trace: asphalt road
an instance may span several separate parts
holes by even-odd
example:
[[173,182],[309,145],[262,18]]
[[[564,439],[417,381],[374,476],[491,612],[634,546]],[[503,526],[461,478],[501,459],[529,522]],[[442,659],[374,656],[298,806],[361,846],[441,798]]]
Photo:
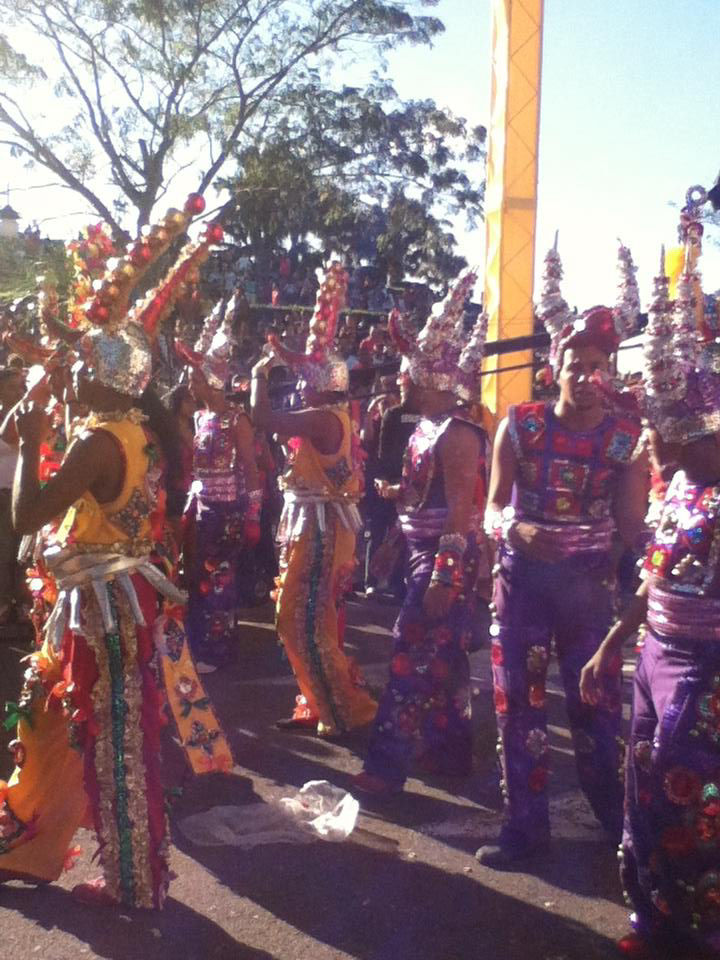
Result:
[[[90,908],[74,902],[68,889],[97,872],[90,862],[95,846],[93,836],[83,831],[78,840],[84,852],[76,867],[55,884],[40,890],[13,883],[0,887],[1,956],[10,960],[76,960],[80,957],[119,960],[335,960],[597,960],[614,957],[613,941],[626,931],[626,914],[619,891],[616,857],[578,790],[557,673],[552,671],[548,685],[553,773],[551,782],[554,841],[548,857],[514,872],[495,872],[476,863],[473,851],[500,826],[500,807],[487,651],[474,655],[476,749],[475,774],[466,781],[411,779],[404,795],[384,803],[364,803],[355,833],[345,843],[261,844],[251,849],[191,844],[177,827],[184,817],[219,805],[246,806],[289,796],[307,780],[326,779],[343,788],[360,768],[366,736],[358,735],[341,746],[273,729],[273,720],[289,714],[296,688],[274,640],[269,609],[250,612],[239,638],[236,665],[207,679],[207,686],[233,744],[239,764],[232,775],[188,779],[180,754],[168,734],[164,761],[168,784],[183,784],[183,794],[172,809],[174,879],[165,911],[156,913]],[[373,687],[382,688],[386,673],[394,608],[362,601],[349,604],[348,644]],[[21,674],[22,643],[0,640],[0,701],[16,697]],[[0,751],[0,776],[9,772],[8,755]]]

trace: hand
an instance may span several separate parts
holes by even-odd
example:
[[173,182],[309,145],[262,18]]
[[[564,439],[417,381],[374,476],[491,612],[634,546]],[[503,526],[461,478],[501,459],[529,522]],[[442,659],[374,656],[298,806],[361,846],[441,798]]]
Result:
[[605,679],[616,677],[622,667],[622,658],[615,645],[604,642],[593,656],[582,669],[579,685],[582,702],[595,707],[603,698],[603,683]]
[[25,395],[24,401],[35,401],[38,406],[45,407],[52,396],[52,392],[50,380],[50,372],[46,372],[37,382],[32,385]]
[[270,356],[263,356],[252,368],[251,373],[251,377],[256,379],[261,378],[267,379],[270,371],[275,363],[275,358]]
[[15,427],[20,440],[42,442],[50,433],[50,419],[40,404],[32,400],[21,403],[14,417]]
[[455,590],[451,587],[444,584],[431,582],[428,586],[423,598],[423,610],[430,620],[439,620],[446,616],[450,611],[455,599]]
[[534,524],[526,522],[517,522],[511,526],[508,539],[511,547],[532,558],[548,563],[557,563],[563,558],[563,554],[557,542],[557,538],[547,531],[540,528]]

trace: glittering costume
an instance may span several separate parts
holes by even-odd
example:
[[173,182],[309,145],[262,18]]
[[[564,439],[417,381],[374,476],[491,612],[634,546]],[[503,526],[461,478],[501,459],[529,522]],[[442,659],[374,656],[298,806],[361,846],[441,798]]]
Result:
[[[642,571],[649,582],[645,640],[635,672],[631,737],[627,758],[625,822],[621,854],[621,876],[627,897],[634,910],[632,921],[639,934],[663,945],[676,941],[720,957],[720,484],[693,484],[682,470],[674,475]],[[720,356],[716,339],[720,310],[715,299],[708,303],[700,332],[696,324],[696,308],[704,306],[694,265],[702,229],[699,216],[706,192],[696,187],[688,191],[685,228],[685,266],[675,305],[670,303],[663,255],[654,290],[644,347],[644,381],[646,414],[665,442],[685,444],[714,435],[720,427]]]
[[518,468],[514,497],[517,520],[535,524],[555,535],[564,557],[557,563],[546,563],[502,545],[495,588],[496,619],[492,652],[495,701],[507,818],[500,843],[541,844],[550,833],[546,786],[549,761],[545,705],[545,680],[553,637],[560,665],[580,782],[601,824],[619,838],[622,816],[620,679],[608,684],[603,701],[596,709],[582,704],[578,687],[580,671],[599,646],[613,617],[613,596],[609,581],[612,530],[611,503],[621,473],[637,453],[641,430],[639,422],[608,414],[594,430],[584,433],[569,431],[559,423],[550,404],[529,403],[510,408],[508,422]]
[[112,422],[95,419],[91,428],[111,434],[123,451],[126,467],[122,490],[113,502],[100,504],[88,491],[69,509],[48,546],[44,557],[58,590],[58,599],[47,624],[44,647],[30,658],[22,693],[14,709],[19,724],[14,746],[16,768],[8,784],[0,784],[0,869],[48,881],[60,876],[73,834],[85,822],[94,824],[100,846],[100,857],[109,896],[130,906],[160,907],[168,882],[166,818],[159,768],[160,698],[151,669],[158,589],[177,603],[183,598],[149,561],[151,531],[147,479],[149,465],[147,432],[128,417]]
[[355,541],[360,522],[357,506],[360,479],[351,448],[352,432],[346,404],[322,408],[338,418],[342,427],[342,439],[338,452],[330,455],[320,454],[309,439],[297,437],[291,440],[291,454],[283,483],[285,503],[278,533],[282,546],[278,584],[276,621],[278,637],[286,652],[300,689],[295,717],[317,719],[319,733],[337,733],[369,723],[375,715],[376,705],[340,646],[339,618],[344,596],[350,587],[355,560]]
[[720,953],[720,727],[720,615],[720,485],[705,488],[689,483],[682,472],[676,474],[669,488],[662,516],[643,570],[651,578],[645,641],[635,673],[631,738],[627,758],[626,814],[621,873],[624,887],[635,911],[635,924],[641,932],[658,936],[669,930],[694,936]]
[[195,425],[192,493],[188,509],[193,544],[188,617],[188,629],[193,654],[202,661],[217,665],[228,660],[234,635],[238,594],[236,575],[240,554],[244,546],[243,527],[248,501],[241,465],[238,461],[235,438],[237,416],[244,416],[234,411],[219,413],[206,410],[195,414]]
[[470,677],[468,650],[479,648],[476,586],[478,577],[490,577],[481,523],[485,496],[485,434],[482,430],[483,452],[479,461],[475,511],[464,559],[462,591],[445,618],[430,622],[422,608],[425,591],[429,585],[448,513],[443,477],[437,453],[437,444],[453,422],[470,422],[462,411],[420,420],[409,442],[405,457],[398,510],[402,529],[408,545],[407,594],[394,628],[394,644],[388,685],[381,699],[365,764],[365,772],[380,778],[392,788],[401,788],[414,755],[425,771],[466,776],[471,770],[472,750]]

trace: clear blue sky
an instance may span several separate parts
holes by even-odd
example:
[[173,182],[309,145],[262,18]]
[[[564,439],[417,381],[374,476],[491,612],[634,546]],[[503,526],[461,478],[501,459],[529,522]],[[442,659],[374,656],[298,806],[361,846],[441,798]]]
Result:
[[[673,244],[678,211],[668,204],[682,201],[686,188],[694,183],[711,184],[720,167],[720,124],[719,119],[720,67],[716,44],[720,34],[720,0],[546,0],[542,100],[537,264],[558,228],[565,269],[567,299],[581,307],[614,299],[616,240],[619,236],[634,252],[643,296],[648,297],[661,243]],[[487,123],[489,106],[491,0],[441,0],[427,11],[442,18],[447,30],[431,49],[411,48],[390,54],[390,67],[400,94],[406,97],[431,97],[475,123]],[[10,195],[13,203],[28,218],[79,209],[79,203],[65,192],[42,190]],[[701,266],[707,291],[720,287],[720,249],[707,242]],[[484,231],[468,235],[459,233],[463,252],[471,262],[483,261]],[[10,162],[5,179],[28,183],[28,177]],[[45,228],[56,236],[63,232],[61,221]],[[51,178],[39,172],[35,182],[46,182]]]
[[[678,212],[668,204],[682,201],[687,187],[697,183],[709,186],[720,169],[720,59],[716,50],[720,31],[720,0],[546,0],[541,118],[537,263],[559,228],[568,299],[582,308],[615,297],[617,236],[630,246],[638,264],[641,292],[648,297],[661,243],[674,244]],[[408,96],[429,96],[478,122],[487,122],[489,106],[491,0],[440,0],[436,10],[448,29],[432,51],[409,50],[393,54],[391,64],[401,94]],[[720,288],[720,249],[707,242],[701,267],[706,291]],[[485,237],[480,233],[463,237],[463,252],[473,263],[481,255]]]

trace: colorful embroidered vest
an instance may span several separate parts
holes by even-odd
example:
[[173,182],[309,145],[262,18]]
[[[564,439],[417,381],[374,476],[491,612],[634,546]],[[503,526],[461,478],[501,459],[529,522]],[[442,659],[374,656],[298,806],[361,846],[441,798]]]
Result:
[[341,499],[354,502],[359,498],[362,478],[361,471],[353,446],[353,433],[347,406],[343,404],[319,408],[332,412],[342,424],[342,441],[336,454],[322,455],[308,438],[294,437],[289,441],[290,452],[287,463],[287,468],[282,480],[283,489],[330,499]]
[[398,503],[398,509],[413,513],[425,509],[447,508],[442,473],[437,470],[438,460],[436,453],[438,443],[452,421],[464,422],[476,428],[480,433],[483,441],[474,501],[478,511],[484,508],[486,496],[486,450],[487,436],[482,426],[472,419],[466,411],[458,410],[440,417],[420,419],[408,443],[404,457],[400,499]]
[[195,413],[195,434],[193,444],[193,489],[203,500],[219,502],[234,502],[245,492],[244,478],[241,466],[237,461],[235,430],[238,417],[244,415],[234,411],[226,411],[219,413],[207,409]]
[[644,575],[660,579],[665,590],[682,594],[720,596],[720,588],[717,583],[720,554],[720,485],[705,487],[689,482],[682,470],[674,475],[666,494],[664,508],[643,567]]
[[112,551],[132,556],[144,556],[150,554],[152,533],[150,516],[153,505],[153,494],[148,483],[148,474],[151,466],[150,439],[142,426],[129,419],[106,421],[97,417],[89,419],[85,433],[102,430],[113,435],[123,451],[125,462],[125,474],[122,490],[112,502],[99,503],[89,490],[70,507],[55,533],[47,541],[71,552]]
[[561,425],[554,414],[552,404],[530,402],[510,407],[508,413],[509,432],[519,465],[514,494],[514,502],[519,518],[538,522],[559,523],[594,523],[610,519],[613,499],[622,470],[629,465],[638,453],[642,429],[640,422],[608,414],[594,430],[586,432],[571,431]]

